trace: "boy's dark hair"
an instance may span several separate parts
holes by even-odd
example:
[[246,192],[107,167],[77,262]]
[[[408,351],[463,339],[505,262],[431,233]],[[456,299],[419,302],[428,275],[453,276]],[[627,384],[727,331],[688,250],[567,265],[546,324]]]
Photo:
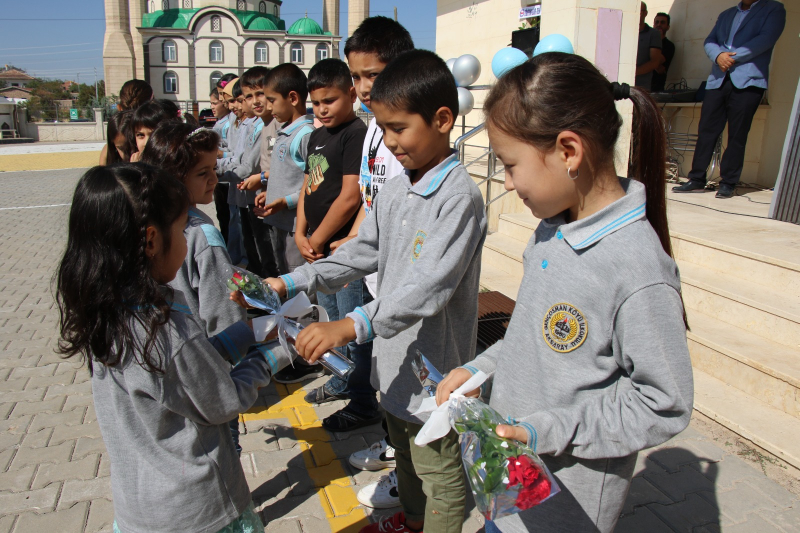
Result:
[[91,374],[93,359],[107,366],[116,366],[126,353],[148,372],[163,372],[163,355],[156,343],[157,332],[169,321],[171,291],[158,283],[151,275],[151,261],[146,254],[146,231],[148,226],[155,226],[161,234],[166,251],[170,246],[170,228],[188,208],[188,194],[184,185],[166,173],[152,166],[137,163],[108,166],[98,166],[88,170],[79,181],[74,192],[69,218],[66,250],[55,274],[56,300],[60,315],[60,336],[58,352],[68,357],[83,355]]
[[242,90],[242,86],[240,82],[242,80],[237,80],[234,84],[231,92],[234,99],[238,99],[243,94]]
[[448,107],[456,118],[459,110],[457,87],[452,73],[442,59],[434,53],[426,50],[414,50],[402,54],[390,63],[386,67],[376,79],[371,91],[371,100],[375,103],[380,103],[392,109],[421,115],[427,124],[431,124],[438,109]]
[[143,104],[152,99],[154,93],[152,87],[145,81],[136,79],[132,79],[124,83],[120,90],[119,100],[116,107],[121,111],[128,110],[134,110]]
[[347,92],[353,86],[352,79],[349,68],[345,62],[339,59],[329,58],[320,61],[313,66],[309,72],[307,86],[309,92],[322,88],[335,87]]
[[219,89],[223,89],[226,84],[235,79],[239,76],[233,73],[229,73],[224,75],[217,81],[216,87]]
[[[118,163],[127,162],[130,158],[132,150],[129,142],[130,137],[129,133],[131,121],[134,113],[131,109],[123,111],[119,111],[110,118],[107,124],[107,140],[106,165],[110,165]],[[116,138],[120,133],[125,139],[124,159],[120,155],[117,150],[115,142]]]
[[219,99],[220,95],[219,94],[219,90],[216,86],[210,91],[209,95],[211,98],[211,96],[215,97]]
[[376,54],[380,61],[387,64],[403,53],[414,49],[414,44],[410,34],[404,27],[395,20],[382,16],[373,16],[365,19],[346,41],[344,52],[347,58],[352,53]]
[[660,17],[665,17],[667,20],[668,25],[671,25],[671,17],[669,14],[662,12],[660,12],[656,14],[656,17],[662,16]]
[[239,83],[241,87],[256,88],[265,88],[269,77],[270,69],[263,66],[256,66],[247,70],[239,79]]
[[307,79],[306,75],[297,65],[290,63],[286,63],[273,68],[270,72],[266,84],[266,88],[278,93],[284,98],[288,97],[289,93],[293,91],[297,93],[301,101],[305,102],[308,96]]
[[219,144],[219,135],[212,130],[174,120],[161,123],[152,133],[141,155],[140,162],[160,168],[184,183],[188,172],[196,165],[200,155],[209,152],[217,152]]

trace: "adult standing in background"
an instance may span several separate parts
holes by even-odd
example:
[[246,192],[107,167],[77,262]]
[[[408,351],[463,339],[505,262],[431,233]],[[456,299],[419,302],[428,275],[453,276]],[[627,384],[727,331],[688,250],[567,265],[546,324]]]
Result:
[[742,0],[738,5],[721,13],[714,28],[705,41],[705,51],[713,63],[711,73],[708,79],[698,129],[698,136],[688,183],[673,188],[673,192],[705,192],[706,172],[712,157],[716,141],[728,123],[728,144],[720,164],[721,182],[716,198],[730,198],[741,176],[747,138],[753,119],[767,87],[770,61],[774,47],[785,26],[786,12],[782,3],[774,0]]
[[640,11],[640,20],[635,78],[635,85],[649,91],[651,90],[651,84],[654,71],[662,64],[664,60],[661,50],[661,35],[659,31],[649,26],[645,21],[648,13],[646,4],[642,1]]
[[653,73],[651,87],[651,92],[665,91],[668,70],[675,53],[675,45],[665,35],[670,28],[671,18],[667,13],[660,12],[655,16],[653,28],[660,32],[661,38],[661,51],[665,60]]

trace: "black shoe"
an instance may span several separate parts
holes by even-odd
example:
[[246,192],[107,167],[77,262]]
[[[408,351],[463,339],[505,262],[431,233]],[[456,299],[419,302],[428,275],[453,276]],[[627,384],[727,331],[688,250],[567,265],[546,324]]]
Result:
[[346,432],[379,423],[382,418],[380,414],[376,414],[371,416],[364,415],[354,410],[349,405],[326,418],[322,422],[323,429],[332,432]]
[[720,187],[715,196],[717,198],[725,199],[730,198],[734,195],[734,187],[726,184],[721,184]]
[[338,400],[344,400],[349,398],[346,394],[331,394],[326,391],[324,386],[320,386],[307,393],[304,398],[307,403],[318,405]]
[[272,380],[278,383],[285,384],[290,384],[315,379],[324,375],[325,369],[320,365],[306,365],[295,361],[294,366],[288,366],[274,375]]
[[705,184],[695,181],[691,180],[681,185],[672,188],[673,192],[683,193],[688,192],[706,192],[707,190]]

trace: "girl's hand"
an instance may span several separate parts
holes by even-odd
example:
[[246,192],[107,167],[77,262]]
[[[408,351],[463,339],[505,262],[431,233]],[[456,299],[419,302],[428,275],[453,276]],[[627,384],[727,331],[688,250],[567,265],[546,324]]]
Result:
[[529,436],[527,431],[520,426],[516,426],[504,424],[499,424],[496,429],[497,435],[501,437],[516,440],[527,446]]
[[322,256],[325,243],[323,242],[317,242],[316,234],[312,234],[310,238],[308,239],[309,245],[317,255]]
[[345,243],[355,238],[357,236],[355,235],[351,235],[339,240],[335,241],[331,243],[331,253],[333,254],[336,250],[338,248]]
[[356,335],[354,321],[349,318],[333,322],[311,324],[302,330],[297,337],[295,347],[299,355],[311,364],[321,358],[324,353],[333,348],[345,345],[349,342],[356,339]]
[[[245,309],[252,309],[253,307],[248,304],[244,299],[243,294],[239,291],[234,291],[229,294],[229,299],[234,302],[241,307]],[[252,325],[251,321],[248,321],[248,326],[249,324],[252,329]]]
[[260,174],[256,174],[247,178],[241,182],[236,185],[239,190],[252,191],[257,190],[261,188]]
[[273,290],[277,292],[279,296],[284,297],[286,296],[286,284],[282,279],[278,278],[266,278],[265,280]]
[[[436,398],[437,405],[440,405],[448,400],[452,392],[457,389],[473,376],[468,370],[461,368],[455,368],[437,385]],[[472,397],[478,397],[480,393],[480,387],[466,394],[465,396]]]

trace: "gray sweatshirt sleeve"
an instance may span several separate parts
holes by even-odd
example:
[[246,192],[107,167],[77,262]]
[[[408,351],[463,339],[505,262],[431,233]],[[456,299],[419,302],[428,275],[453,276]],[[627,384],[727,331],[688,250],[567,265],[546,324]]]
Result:
[[461,367],[469,371],[474,375],[479,370],[484,372],[487,376],[492,377],[497,367],[497,359],[502,352],[503,340],[499,340],[479,355],[472,361]]
[[693,379],[683,320],[683,308],[679,293],[667,284],[658,284],[641,289],[626,299],[617,312],[612,340],[614,353],[621,371],[630,376],[630,386],[618,389],[599,400],[535,413],[519,420],[535,440],[537,453],[557,455],[566,453],[585,459],[623,457],[664,442],[684,429],[689,424],[693,403]]
[[245,320],[246,316],[246,311],[229,299],[229,291],[222,281],[231,263],[226,249],[222,246],[210,245],[195,257],[198,275],[196,291],[198,296],[199,317],[203,322],[207,333],[214,335],[237,322]]
[[250,346],[256,343],[254,334],[250,326],[243,320],[234,324],[217,334],[207,339],[223,358],[231,363],[236,364],[243,360]]
[[[172,363],[167,369],[168,375],[164,382],[170,383],[170,387],[162,387],[162,403],[169,409],[201,425],[218,425],[228,422],[239,414],[252,407],[258,397],[258,389],[269,384],[274,367],[261,352],[248,357],[231,371],[229,365],[217,356],[213,347],[207,340],[199,336],[187,341],[176,355]],[[288,358],[278,343],[273,343],[269,346],[273,354],[279,354],[280,360],[279,364],[288,364]]]
[[[293,154],[293,159],[296,161],[303,161],[303,170],[305,173],[305,162],[307,159],[308,153],[308,149],[307,149],[310,136],[313,130],[312,129],[308,129],[307,133],[299,133],[303,136],[299,141],[297,154]],[[296,209],[297,205],[298,204],[303,183],[301,182],[300,188],[295,192],[285,197],[288,209]]]

